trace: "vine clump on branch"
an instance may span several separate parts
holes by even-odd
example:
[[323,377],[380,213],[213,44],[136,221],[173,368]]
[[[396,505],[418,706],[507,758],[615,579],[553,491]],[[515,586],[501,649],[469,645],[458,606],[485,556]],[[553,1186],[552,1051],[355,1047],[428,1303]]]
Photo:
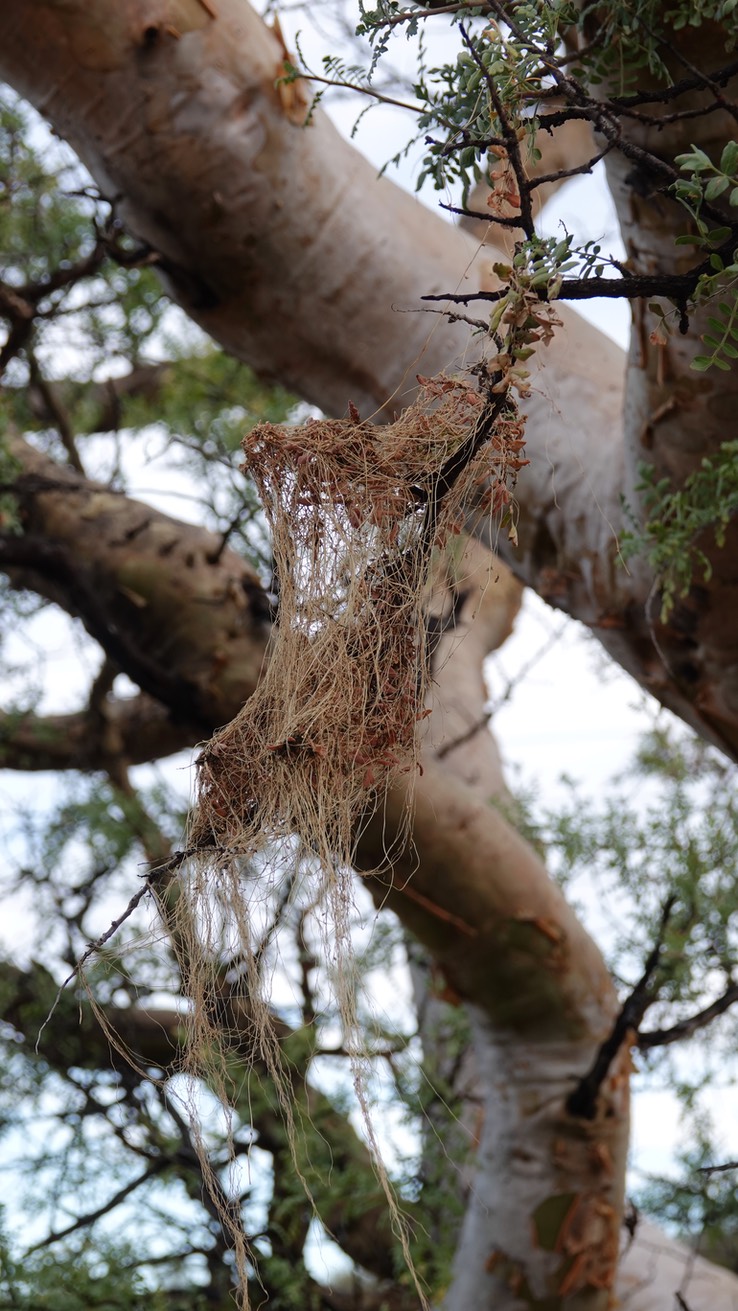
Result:
[[313,419],[297,429],[260,424],[245,438],[246,468],[258,488],[270,529],[279,594],[279,613],[269,665],[257,690],[237,718],[210,742],[200,761],[200,801],[193,839],[251,855],[255,849],[293,833],[331,870],[350,861],[357,815],[367,802],[367,793],[383,788],[394,773],[414,767],[415,724],[422,715],[427,666],[422,612],[433,554],[461,529],[467,509],[482,498],[497,519],[511,514],[511,487],[522,461],[522,425],[503,386],[485,376],[487,386],[477,390],[469,380],[421,378],[416,402],[385,427],[362,421],[353,406],[346,420]]

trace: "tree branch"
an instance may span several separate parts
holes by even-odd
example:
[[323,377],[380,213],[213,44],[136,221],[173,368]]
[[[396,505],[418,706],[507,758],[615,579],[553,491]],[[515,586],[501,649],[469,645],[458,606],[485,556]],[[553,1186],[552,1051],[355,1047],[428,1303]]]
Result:
[[40,1251],[68,1237],[83,1228],[87,1228],[112,1211],[141,1186],[161,1173],[166,1167],[168,1163],[164,1158],[153,1163],[138,1176],[122,1187],[105,1202],[95,1209],[83,1214],[65,1228],[53,1232],[26,1250],[24,1260],[35,1252]]
[[11,575],[14,587],[30,587],[79,617],[115,664],[200,738],[235,715],[258,682],[270,629],[270,607],[255,569],[230,549],[223,550],[218,535],[174,519],[58,465],[20,439],[10,437],[10,452],[21,464],[21,473],[4,489],[16,498],[25,535],[0,538],[0,562]]
[[195,746],[202,734],[197,725],[174,720],[163,702],[143,693],[130,698],[104,697],[99,705],[67,714],[39,716],[29,711],[0,714],[0,768],[25,772],[74,770],[86,773],[105,771],[110,761],[111,741],[131,766],[149,762]]
[[670,896],[663,905],[657,939],[646,961],[642,975],[622,1005],[609,1036],[601,1045],[589,1071],[579,1082],[567,1101],[566,1108],[570,1115],[586,1120],[593,1120],[597,1113],[598,1096],[603,1083],[622,1046],[630,1036],[635,1039],[643,1016],[656,997],[653,981],[659,967],[666,931],[676,897]]
[[0,536],[0,567],[14,575],[17,570],[23,571],[20,576],[28,575],[37,576],[63,592],[69,613],[82,619],[86,629],[112,660],[144,691],[162,702],[179,718],[199,724],[201,731],[207,731],[208,722],[199,705],[199,692],[196,686],[152,659],[124,632],[114,626],[97,590],[86,576],[87,570],[81,560],[59,544],[39,535]]
[[666,1029],[660,1029],[638,1033],[636,1043],[640,1050],[648,1050],[673,1043],[691,1037],[697,1032],[711,1024],[714,1019],[728,1010],[738,999],[738,984],[731,982],[721,997],[697,1013],[680,1021]]

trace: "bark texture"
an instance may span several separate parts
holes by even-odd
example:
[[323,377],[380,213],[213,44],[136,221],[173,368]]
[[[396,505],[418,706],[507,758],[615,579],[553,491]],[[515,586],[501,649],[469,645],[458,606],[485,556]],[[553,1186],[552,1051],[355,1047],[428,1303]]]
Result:
[[[343,413],[350,399],[366,414],[386,417],[412,394],[416,374],[459,368],[477,349],[465,325],[417,313],[422,294],[487,286],[491,277],[488,247],[436,218],[383,179],[318,115],[304,128],[305,96],[300,86],[276,86],[286,52],[244,0],[6,0],[0,15],[0,71],[76,149],[128,228],[152,248],[175,299],[227,349],[329,411]],[[408,788],[399,784],[363,826],[356,853],[378,903],[391,905],[432,957],[438,990],[450,1006],[469,1006],[483,1115],[447,1311],[602,1311],[611,1304],[627,1141],[627,1052],[621,1051],[602,1087],[592,1121],[568,1113],[566,1100],[611,1029],[618,1003],[603,960],[533,851],[504,817],[505,791],[493,743],[474,727],[484,717],[480,660],[509,627],[519,595],[507,576],[496,594],[479,560],[468,563],[468,597],[436,651],[437,692],[424,749],[425,772],[414,791],[412,842],[384,856],[407,819]],[[519,482],[520,547],[509,553],[515,572],[551,602],[584,621],[637,680],[711,740],[738,754],[734,592],[738,555],[729,549],[716,557],[713,582],[694,589],[667,626],[659,621],[656,581],[643,561],[627,572],[617,560],[623,496],[633,497],[642,451],[677,484],[722,438],[733,395],[686,371],[700,325],[661,357],[638,335],[630,359],[623,429],[623,358],[603,336],[565,313],[566,328],[541,360],[528,410],[531,465]],[[195,740],[232,716],[256,685],[269,640],[263,594],[252,571],[216,539],[58,468],[17,440],[24,536],[4,540],[2,563],[16,585],[30,586],[81,619],[115,664],[137,681],[142,693],[130,706],[110,701],[92,743],[82,737],[96,722],[92,710],[51,724],[28,719],[3,724],[2,760],[12,767],[99,768],[113,747],[138,760]],[[625,174],[613,181],[634,258],[650,269],[666,258],[673,235]],[[693,1311],[733,1304],[736,1282],[700,1269],[705,1281],[685,1296]],[[632,1307],[671,1305],[675,1291],[660,1257],[653,1268],[658,1285],[633,1294]],[[624,1267],[632,1284],[649,1277],[635,1244]],[[726,125],[717,114],[710,119],[710,149],[725,139]],[[466,621],[470,635],[450,653]]]
[[[430,213],[376,173],[319,112],[304,129],[306,97],[300,85],[275,87],[285,52],[278,36],[241,0],[221,0],[216,9],[197,0],[97,0],[95,5],[8,0],[0,17],[0,74],[31,100],[78,152],[128,227],[159,253],[161,269],[176,300],[225,347],[332,413],[344,413],[349,399],[377,418],[400,406],[413,390],[416,374],[456,368],[477,349],[465,326],[417,313],[422,294],[490,286],[493,251]],[[734,756],[738,750],[738,704],[733,671],[733,550],[722,551],[711,583],[694,587],[667,627],[659,624],[656,580],[643,563],[624,569],[617,542],[624,525],[622,497],[633,508],[634,473],[645,435],[657,433],[656,452],[692,450],[690,459],[668,458],[664,465],[677,482],[699,455],[717,449],[731,405],[721,384],[684,372],[699,339],[699,323],[676,345],[668,379],[638,333],[630,362],[627,412],[628,455],[623,437],[623,359],[599,332],[564,311],[566,330],[542,360],[527,423],[532,466],[520,481],[521,547],[509,557],[518,575],[551,602],[587,624],[610,652],[639,682],[690,725]],[[640,180],[631,169],[618,186],[648,249],[672,247],[662,205],[639,201]],[[710,144],[719,145],[732,125],[719,113],[706,119]],[[686,120],[669,144],[687,148],[701,124]],[[690,51],[711,66],[712,49]],[[650,368],[661,381],[643,387]]]
[[[24,531],[22,536],[5,538],[0,545],[0,562],[16,586],[30,588],[81,620],[112,661],[153,698],[167,707],[173,720],[199,730],[199,737],[232,718],[255,687],[262,667],[269,629],[269,607],[256,571],[232,551],[223,549],[218,535],[171,518],[63,468],[20,439],[10,437],[8,447],[22,469],[13,486]],[[154,713],[149,703],[139,700],[136,705],[117,708],[115,730],[131,737],[136,731],[136,711]],[[38,751],[38,736],[26,722],[28,754]],[[168,749],[175,749],[184,739],[174,731]],[[134,751],[141,759],[142,742]]]

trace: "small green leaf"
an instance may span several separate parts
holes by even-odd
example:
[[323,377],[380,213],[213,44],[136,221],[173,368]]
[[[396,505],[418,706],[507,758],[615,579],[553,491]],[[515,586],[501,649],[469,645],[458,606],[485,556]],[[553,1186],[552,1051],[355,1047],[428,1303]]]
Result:
[[713,229],[709,234],[709,240],[712,245],[720,245],[730,237],[732,232],[731,228],[725,226]]
[[734,174],[738,165],[738,141],[732,140],[725,145],[721,155],[720,164],[721,172],[730,175]]
[[712,201],[721,195],[730,186],[730,179],[724,176],[718,176],[711,179],[707,184],[705,188],[705,197],[707,201]]
[[692,152],[677,156],[675,161],[683,172],[691,169],[699,172],[711,167],[711,162],[709,157],[705,152],[693,145],[692,144],[691,151]]

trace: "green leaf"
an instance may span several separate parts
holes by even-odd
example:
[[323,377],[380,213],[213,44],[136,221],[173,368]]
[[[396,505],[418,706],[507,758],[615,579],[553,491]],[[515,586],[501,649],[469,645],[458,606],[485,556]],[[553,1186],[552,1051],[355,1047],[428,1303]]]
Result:
[[730,179],[722,175],[713,178],[708,182],[705,188],[705,200],[711,201],[717,198],[727,190],[730,184]]
[[713,229],[709,234],[708,238],[711,244],[716,245],[720,245],[730,237],[732,233],[732,229],[726,226]]
[[720,165],[721,172],[730,175],[734,174],[738,165],[738,142],[734,140],[730,140],[725,146],[721,154]]
[[676,156],[675,161],[682,171],[693,170],[699,172],[711,167],[711,161],[708,155],[696,146],[692,145],[691,152]]

